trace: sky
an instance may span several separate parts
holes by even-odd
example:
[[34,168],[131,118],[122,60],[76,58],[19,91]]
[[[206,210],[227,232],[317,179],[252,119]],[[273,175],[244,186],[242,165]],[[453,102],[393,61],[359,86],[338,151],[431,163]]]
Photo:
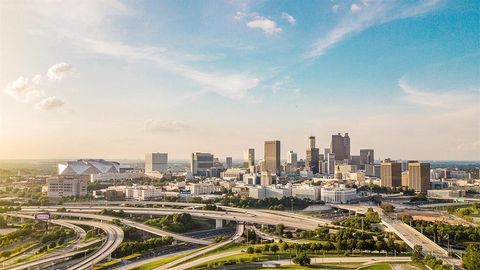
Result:
[[168,152],[171,159],[188,159],[191,152],[210,152],[221,158],[228,156],[241,159],[246,148],[256,148],[257,159],[262,157],[264,140],[281,139],[282,159],[290,149],[304,158],[308,135],[315,135],[320,148],[329,147],[332,134],[349,132],[353,156],[362,148],[373,148],[377,158],[448,160],[480,160],[480,1],[428,0],[278,1],[134,1],[106,0],[37,1],[3,0],[0,4],[0,159],[75,158],[142,158],[146,152]]

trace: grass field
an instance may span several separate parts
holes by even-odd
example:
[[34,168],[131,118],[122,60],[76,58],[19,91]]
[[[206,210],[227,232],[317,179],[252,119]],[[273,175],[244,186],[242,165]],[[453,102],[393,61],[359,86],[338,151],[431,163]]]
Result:
[[363,267],[359,268],[359,270],[392,270],[392,267],[387,263],[379,263],[381,264],[377,264]]
[[148,263],[142,265],[137,267],[132,268],[131,270],[150,270],[166,264],[185,256],[185,254],[180,254],[180,255],[169,257]]

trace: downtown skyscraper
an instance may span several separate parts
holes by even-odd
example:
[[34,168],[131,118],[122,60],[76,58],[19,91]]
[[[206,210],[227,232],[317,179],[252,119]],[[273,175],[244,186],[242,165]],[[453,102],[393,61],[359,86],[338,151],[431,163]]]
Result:
[[264,152],[264,156],[265,170],[270,173],[274,174],[278,174],[280,172],[281,168],[280,155],[281,157],[280,150],[281,150],[280,145],[280,141],[276,140],[271,140],[273,141],[265,141]]

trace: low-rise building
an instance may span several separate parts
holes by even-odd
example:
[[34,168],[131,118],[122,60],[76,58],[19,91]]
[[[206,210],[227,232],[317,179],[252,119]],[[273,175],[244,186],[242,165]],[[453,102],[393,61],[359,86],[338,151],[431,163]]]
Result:
[[82,196],[87,196],[87,181],[79,178],[73,177],[54,177],[47,179],[47,195],[50,198],[77,197]]
[[457,190],[443,189],[440,189],[436,190],[427,190],[427,195],[428,197],[443,198],[456,198],[465,197],[466,193],[466,191],[464,190]]
[[254,199],[276,198],[280,199],[284,197],[291,197],[292,195],[292,188],[288,186],[276,186],[273,185],[269,186],[258,186],[249,188],[249,197],[256,198]]
[[321,190],[321,200],[327,203],[347,203],[351,201],[356,198],[357,194],[357,190],[353,188],[331,187],[322,187]]
[[292,196],[297,198],[304,199],[309,199],[313,201],[317,201],[321,199],[321,187],[319,186],[306,185],[302,185],[300,186],[293,186],[292,189]]
[[157,198],[163,196],[163,192],[161,188],[153,187],[155,186],[137,186],[136,185],[129,187],[125,187],[125,198],[127,199],[140,200],[149,200]]
[[209,194],[213,193],[215,190],[215,185],[212,183],[193,183],[186,186],[187,191],[188,190],[190,190],[192,196],[195,196]]
[[228,169],[222,173],[221,172],[221,176],[223,179],[232,180],[242,181],[243,180],[243,176],[245,175],[247,171],[246,169],[238,168],[232,168]]

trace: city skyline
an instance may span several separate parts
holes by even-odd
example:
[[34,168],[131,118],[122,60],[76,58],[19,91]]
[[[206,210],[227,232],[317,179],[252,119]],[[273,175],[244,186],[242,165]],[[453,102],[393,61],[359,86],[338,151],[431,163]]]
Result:
[[111,1],[47,2],[1,1],[0,8],[0,159],[141,158],[148,152],[165,152],[174,159],[188,159],[192,152],[208,152],[220,157],[232,156],[236,161],[242,158],[244,149],[255,148],[255,157],[262,157],[264,140],[281,140],[281,159],[291,149],[304,159],[308,136],[316,136],[316,148],[329,148],[332,134],[347,133],[351,136],[351,153],[357,155],[360,149],[375,149],[375,159],[452,160],[480,160],[480,65],[478,1],[427,0],[423,1],[314,1],[298,5],[289,1],[190,1],[134,2],[110,0]]

